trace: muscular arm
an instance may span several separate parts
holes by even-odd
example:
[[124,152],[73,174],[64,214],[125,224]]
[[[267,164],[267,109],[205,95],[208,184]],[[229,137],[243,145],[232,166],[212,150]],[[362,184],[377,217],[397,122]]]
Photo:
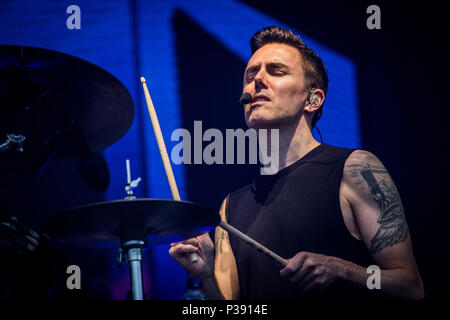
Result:
[[[223,297],[228,300],[232,299],[234,300],[239,298],[239,286],[235,258],[231,248],[228,236],[228,232],[219,227],[217,227],[215,231],[215,252],[214,275]],[[226,221],[226,211],[227,197],[223,202],[220,211],[221,220]]]
[[[174,259],[194,277],[200,277],[203,282],[203,286],[209,299],[213,300],[228,299],[237,299],[239,295],[239,290],[236,263],[229,241],[227,232],[217,226],[215,234],[215,247],[208,233],[177,243],[172,243],[169,252],[170,256]],[[226,216],[225,212],[227,199],[225,199],[221,206],[220,213],[221,219],[226,221]],[[198,257],[198,261],[193,263],[190,257],[191,253],[197,253]]]
[[[393,181],[382,163],[371,153],[359,150],[352,153],[346,161],[341,188],[341,195],[347,203],[353,216],[358,232],[376,263],[381,268],[381,287],[382,293],[391,296],[412,299],[423,298],[423,285],[413,255],[410,236],[400,197]],[[342,262],[342,277],[355,283],[365,286],[368,275],[366,269],[348,262]]]

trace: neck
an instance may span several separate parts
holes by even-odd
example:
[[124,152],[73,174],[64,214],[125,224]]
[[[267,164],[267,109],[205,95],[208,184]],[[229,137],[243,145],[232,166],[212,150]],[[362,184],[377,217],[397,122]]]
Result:
[[[320,144],[313,136],[310,127],[303,115],[298,122],[294,125],[279,128],[279,146],[278,150],[279,154],[279,171],[287,167],[301,158]],[[268,150],[272,150],[271,145],[271,139],[268,139]]]

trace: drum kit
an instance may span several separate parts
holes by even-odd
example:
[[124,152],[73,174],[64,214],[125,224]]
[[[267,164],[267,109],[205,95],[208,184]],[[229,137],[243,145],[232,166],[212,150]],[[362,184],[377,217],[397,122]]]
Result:
[[[65,54],[44,49],[20,46],[0,46],[0,129],[0,177],[2,186],[15,183],[23,175],[30,172],[38,173],[57,150],[70,156],[81,152],[95,154],[100,152],[120,139],[130,127],[134,117],[134,106],[129,94],[123,85],[110,74],[97,66],[78,58]],[[133,189],[140,180],[131,181],[127,161],[128,179],[125,185],[126,196],[124,200],[95,203],[71,209],[50,218],[43,225],[43,234],[39,234],[22,224],[14,217],[5,218],[1,223],[2,250],[7,251],[16,256],[35,251],[43,242],[43,238],[50,238],[59,242],[97,248],[116,247],[123,253],[121,260],[130,264],[132,299],[143,299],[141,266],[143,249],[150,243],[157,244],[194,237],[212,229],[220,220],[216,212],[199,204],[184,201],[149,199],[136,199],[133,195]],[[3,298],[7,298],[14,288],[3,289]]]
[[[38,174],[58,151],[70,157],[77,154],[84,155],[89,159],[98,158],[102,151],[120,139],[130,129],[134,116],[134,106],[128,91],[114,76],[97,66],[81,59],[65,54],[45,49],[21,46],[0,46],[0,188],[14,184],[26,174]],[[127,178],[125,185],[126,197],[122,200],[95,203],[73,208],[49,218],[44,223],[40,234],[22,224],[14,217],[3,217],[0,221],[0,240],[2,253],[3,277],[7,277],[1,287],[0,299],[12,298],[18,278],[7,278],[12,265],[28,253],[39,252],[50,241],[92,248],[118,248],[120,263],[129,263],[132,298],[139,301],[144,298],[142,280],[142,251],[150,244],[162,244],[195,237],[219,226],[281,263],[286,262],[277,255],[224,222],[215,211],[197,203],[181,201],[177,188],[154,108],[145,81],[141,78],[150,116],[172,193],[173,199],[138,199],[132,194],[141,178],[131,180],[130,161],[126,160]],[[95,187],[99,185],[89,180],[89,174],[84,174],[88,184]],[[103,190],[109,185],[109,176],[100,185]],[[191,259],[194,264],[197,257],[193,255]]]

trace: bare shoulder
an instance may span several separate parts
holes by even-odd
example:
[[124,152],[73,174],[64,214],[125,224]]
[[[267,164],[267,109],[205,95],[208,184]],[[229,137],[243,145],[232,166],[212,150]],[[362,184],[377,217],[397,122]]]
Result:
[[392,180],[387,170],[381,161],[371,152],[363,150],[356,150],[350,154],[345,163],[342,180],[345,185],[353,190],[354,193],[360,197],[368,196],[369,198],[374,196],[369,192],[371,187],[373,187],[376,182],[375,180],[379,180],[384,185],[394,185]]
[[380,173],[387,173],[386,169],[380,160],[372,153],[368,151],[364,150],[354,150],[347,159],[345,163],[344,170],[344,178],[350,179],[359,177],[362,169],[370,167]]

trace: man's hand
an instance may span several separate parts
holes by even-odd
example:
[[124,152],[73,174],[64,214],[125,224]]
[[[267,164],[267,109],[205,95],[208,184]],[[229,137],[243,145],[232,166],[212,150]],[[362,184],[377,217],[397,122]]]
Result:
[[281,276],[288,277],[290,281],[305,291],[314,290],[319,290],[325,288],[335,281],[339,276],[339,268],[341,260],[339,258],[318,254],[307,252],[299,252],[293,257],[287,260],[288,262],[286,266],[282,269],[280,271]]
[[[194,277],[207,277],[213,275],[214,265],[214,244],[207,233],[203,235],[177,243],[172,243],[169,252],[170,256],[175,260]],[[198,261],[194,263],[191,260],[190,255],[195,252],[198,256]]]

